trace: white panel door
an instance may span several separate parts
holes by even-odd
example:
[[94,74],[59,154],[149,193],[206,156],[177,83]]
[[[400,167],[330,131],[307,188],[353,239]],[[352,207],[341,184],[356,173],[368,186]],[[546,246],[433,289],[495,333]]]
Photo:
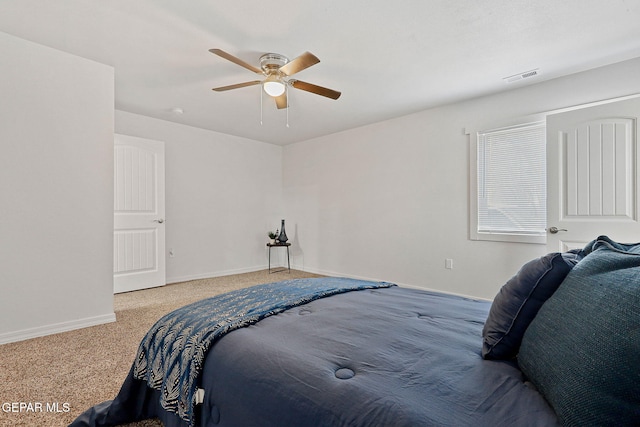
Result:
[[165,212],[164,187],[164,142],[157,141],[122,135],[115,135],[114,154],[114,293],[124,292],[165,285],[165,229],[164,216]]
[[586,243],[600,235],[607,235],[618,242],[640,242],[640,225],[638,221],[640,180],[638,168],[639,161],[638,142],[638,120],[640,116],[640,97],[572,111],[549,115],[547,121],[547,247],[550,252],[584,247]]

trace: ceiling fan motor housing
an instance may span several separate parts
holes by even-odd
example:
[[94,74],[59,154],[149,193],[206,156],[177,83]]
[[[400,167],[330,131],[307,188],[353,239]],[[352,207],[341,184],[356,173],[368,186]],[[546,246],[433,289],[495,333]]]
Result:
[[283,55],[275,53],[268,53],[260,56],[260,66],[264,73],[268,75],[277,72],[280,68],[288,63],[289,59]]

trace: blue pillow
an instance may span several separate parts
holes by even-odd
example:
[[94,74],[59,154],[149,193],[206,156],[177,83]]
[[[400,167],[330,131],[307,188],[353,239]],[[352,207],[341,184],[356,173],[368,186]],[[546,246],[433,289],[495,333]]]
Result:
[[482,356],[486,359],[511,359],[517,355],[523,335],[530,323],[546,300],[553,294],[572,268],[577,263],[581,256],[578,251],[563,253],[551,253],[527,263],[503,286],[495,297],[483,329],[483,341]]
[[583,257],[603,246],[607,246],[614,250],[622,252],[640,252],[640,243],[619,243],[612,240],[607,236],[601,235],[587,244],[580,252],[581,256]]
[[640,244],[618,244],[605,237],[597,239],[584,250],[589,253],[577,264],[554,294],[543,306],[524,334],[518,358],[522,371],[551,404],[563,425],[640,425]]

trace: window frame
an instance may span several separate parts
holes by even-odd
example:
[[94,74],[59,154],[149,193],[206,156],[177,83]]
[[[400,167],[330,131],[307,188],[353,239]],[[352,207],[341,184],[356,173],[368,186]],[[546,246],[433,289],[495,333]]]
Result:
[[480,135],[489,133],[534,126],[546,126],[545,120],[536,117],[537,120],[531,121],[521,122],[507,126],[499,127],[488,127],[482,130],[467,133],[469,136],[470,158],[469,196],[470,194],[469,213],[469,240],[537,244],[547,244],[547,234],[537,235],[503,232],[482,232],[478,231],[478,217],[479,213],[478,192],[478,148]]

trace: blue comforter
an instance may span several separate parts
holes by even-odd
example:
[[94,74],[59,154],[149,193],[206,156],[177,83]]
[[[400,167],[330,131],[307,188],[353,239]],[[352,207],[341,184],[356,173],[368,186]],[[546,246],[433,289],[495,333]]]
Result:
[[482,328],[490,306],[489,302],[395,286],[390,288],[351,292],[317,300],[266,319],[225,336],[210,350],[205,364],[202,387],[207,391],[200,411],[202,427],[270,427],[293,426],[367,427],[466,427],[550,427],[559,425],[556,415],[540,393],[524,378],[515,361],[493,361],[481,359]]
[[[96,406],[80,416],[72,426],[105,426],[158,416],[166,427],[188,426],[194,420],[198,426],[222,427],[243,426],[352,426],[356,427],[385,426],[516,426],[525,427],[558,425],[557,417],[542,396],[525,379],[515,361],[493,361],[481,359],[482,329],[491,303],[426,291],[391,286],[354,292],[339,292],[327,298],[316,298],[286,310],[277,308],[279,314],[266,317],[218,338],[206,353],[197,386],[205,390],[203,403],[196,406],[194,417],[187,421],[160,405],[163,392],[130,374],[116,400]],[[341,279],[317,278],[318,286],[340,287]],[[353,284],[381,286],[375,283],[354,281]]]

